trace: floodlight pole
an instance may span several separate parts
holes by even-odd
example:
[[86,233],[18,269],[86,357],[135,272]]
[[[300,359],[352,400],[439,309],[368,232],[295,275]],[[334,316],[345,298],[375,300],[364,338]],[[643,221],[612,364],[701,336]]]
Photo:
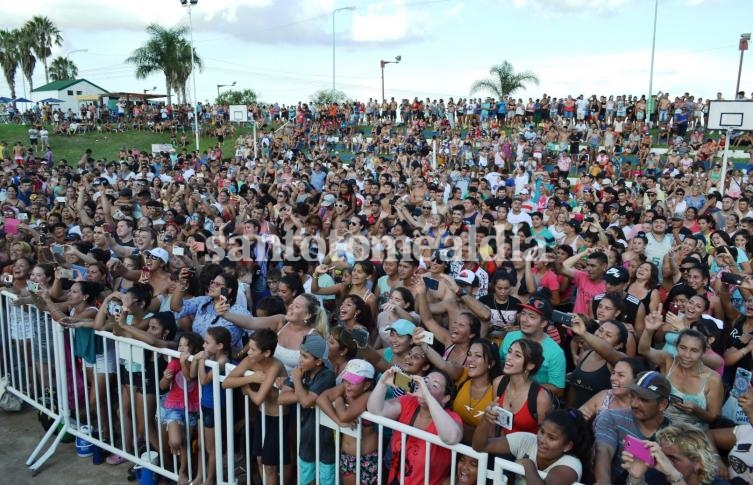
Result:
[[196,151],[200,152],[200,136],[199,127],[198,100],[196,90],[195,66],[194,47],[192,23],[192,7],[198,3],[198,0],[180,0],[182,5],[188,9],[191,56],[191,70],[193,89],[194,132],[195,136]]
[[734,99],[737,99],[738,94],[740,90],[741,75],[742,71],[744,53],[748,48],[748,43],[751,38],[751,33],[740,34],[742,35],[739,41],[740,58],[737,79],[736,88],[734,94]]
[[655,100],[652,104],[653,94],[653,77],[654,69],[655,49],[657,25],[658,9],[658,0],[655,0],[654,10],[653,33],[652,39],[651,58],[650,64],[649,87],[648,98],[646,110],[646,123],[650,128],[651,113],[656,104]]
[[332,91],[331,95],[333,103],[334,102],[335,94],[335,84],[336,48],[335,15],[338,11],[351,11],[355,10],[355,6],[348,6],[335,9],[332,12]]

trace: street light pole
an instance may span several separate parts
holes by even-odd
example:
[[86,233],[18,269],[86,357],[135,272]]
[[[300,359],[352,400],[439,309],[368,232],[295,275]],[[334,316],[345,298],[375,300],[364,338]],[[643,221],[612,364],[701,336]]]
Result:
[[217,87],[217,96],[219,99],[220,95],[220,88],[225,87],[233,87],[236,85],[236,81],[233,81],[232,84],[218,84]]
[[196,91],[194,46],[192,24],[192,9],[198,2],[198,0],[180,0],[181,4],[188,9],[190,38],[191,56],[191,70],[193,89],[194,132],[195,136],[196,151],[200,152],[200,140],[198,112],[198,101]]
[[646,113],[646,123],[650,128],[651,115],[656,103],[653,99],[653,85],[652,87],[653,79],[655,52],[656,34],[657,28],[658,6],[658,0],[655,0],[653,30],[651,54],[649,84],[649,88]]
[[401,56],[399,55],[397,56],[396,56],[394,61],[388,61],[382,60],[380,61],[381,75],[381,86],[382,102],[384,102],[386,98],[385,99],[384,78],[384,69],[387,64],[394,63],[398,64],[401,60]]
[[740,91],[741,74],[742,70],[744,53],[748,48],[748,43],[751,38],[751,33],[740,34],[741,36],[739,43],[740,56],[736,87],[734,95],[734,98],[737,99],[738,94]]
[[348,6],[335,9],[332,12],[332,95],[333,101],[335,94],[335,84],[336,62],[336,46],[335,23],[335,14],[339,11],[351,11],[355,10],[355,6]]

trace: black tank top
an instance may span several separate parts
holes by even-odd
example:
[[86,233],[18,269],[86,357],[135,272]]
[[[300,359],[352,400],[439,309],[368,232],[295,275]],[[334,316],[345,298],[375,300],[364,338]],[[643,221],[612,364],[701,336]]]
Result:
[[[611,387],[611,373],[606,362],[603,366],[595,371],[591,372],[583,371],[580,366],[576,367],[571,374],[570,384],[573,388],[575,392],[575,400],[573,404],[573,408],[578,408],[600,391]],[[590,351],[588,355],[594,351]],[[586,356],[581,362],[585,360]]]

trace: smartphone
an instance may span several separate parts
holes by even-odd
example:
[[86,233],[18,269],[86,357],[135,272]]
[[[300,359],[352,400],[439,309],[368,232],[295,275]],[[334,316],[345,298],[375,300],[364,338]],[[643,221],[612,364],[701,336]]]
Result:
[[60,277],[64,279],[73,279],[73,270],[71,269],[66,269],[64,268],[60,270]]
[[126,318],[126,325],[131,326],[134,324],[134,320],[135,320],[134,316],[129,314]]
[[184,248],[175,246],[175,247],[172,248],[173,255],[176,256],[184,256],[185,254]]
[[513,414],[509,411],[500,406],[495,406],[493,408],[497,415],[497,419],[496,421],[499,426],[506,429],[512,429],[513,423]]
[[684,399],[674,394],[670,394],[669,399],[670,404],[682,404],[684,403]]
[[573,315],[570,313],[563,312],[556,310],[552,310],[552,323],[559,324],[568,327],[572,326]]
[[412,378],[408,375],[400,371],[394,374],[394,387],[395,387],[401,390],[406,394],[411,393],[412,382]]
[[14,279],[12,274],[3,274],[0,280],[3,284],[12,284]]
[[122,311],[122,305],[119,304],[114,302],[110,302],[108,305],[108,311],[111,315],[116,316],[120,315]]
[[424,331],[423,333],[423,337],[422,342],[427,344],[428,345],[432,345],[434,342],[434,335],[433,333],[428,331]]
[[40,287],[38,283],[30,281],[28,281],[27,284],[27,288],[29,292],[33,293],[37,293],[40,289]]
[[679,304],[675,303],[670,303],[668,307],[668,311],[669,313],[678,314],[680,309]]
[[227,300],[229,296],[229,290],[227,287],[223,287],[220,291],[220,295],[224,297]]
[[723,272],[721,275],[721,281],[724,283],[740,286],[744,281],[744,276],[728,272]]
[[66,197],[62,196],[60,197],[56,197],[55,199],[55,203],[60,204],[66,204],[67,200],[66,201]]
[[18,215],[18,220],[21,221],[28,221],[29,218],[27,213],[21,212]]
[[111,234],[115,234],[116,230],[116,228],[114,224],[110,223],[104,223],[103,226],[102,225],[104,231]]
[[196,251],[199,252],[204,252],[206,251],[206,247],[205,243],[201,242],[196,242],[195,245]]
[[423,280],[427,289],[436,291],[439,287],[439,281],[435,279],[429,277],[423,276]]
[[655,460],[651,453],[650,449],[639,439],[631,435],[627,435],[624,440],[623,445],[623,450],[629,452],[637,459],[645,463],[650,467],[655,466]]
[[172,243],[173,239],[174,238],[170,235],[165,235],[163,238],[163,242],[166,243]]
[[730,391],[730,395],[736,399],[743,395],[747,393],[749,384],[753,375],[753,373],[750,371],[739,366],[736,371],[735,377],[733,383],[732,389]]

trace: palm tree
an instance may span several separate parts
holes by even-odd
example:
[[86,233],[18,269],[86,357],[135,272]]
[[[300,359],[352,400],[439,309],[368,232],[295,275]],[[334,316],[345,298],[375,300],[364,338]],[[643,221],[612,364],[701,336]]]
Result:
[[539,84],[539,80],[533,72],[529,71],[518,73],[515,72],[511,63],[505,61],[501,64],[495,65],[490,68],[489,73],[494,77],[486,79],[475,81],[471,87],[471,95],[480,92],[491,92],[496,98],[500,100],[516,91],[525,87],[525,84],[531,82],[537,85]]
[[41,16],[35,16],[25,24],[25,28],[28,28],[33,34],[34,41],[32,45],[33,52],[38,60],[42,62],[44,66],[46,83],[49,83],[49,74],[47,60],[51,55],[52,45],[61,46],[63,40],[59,30],[49,18]]
[[33,49],[35,41],[33,32],[26,25],[19,31],[18,40],[18,58],[21,69],[29,84],[29,92],[33,91],[33,75],[37,60],[34,54]]
[[16,74],[19,64],[18,48],[17,39],[19,35],[18,30],[0,30],[0,64],[6,81],[9,87],[11,98],[16,98],[15,85],[15,80]]
[[52,80],[55,81],[74,79],[78,76],[78,69],[74,62],[66,57],[58,56],[52,60],[49,69],[49,73]]
[[[174,74],[174,86],[182,98],[182,102],[186,105],[187,101],[186,88],[188,80],[193,70],[191,55],[191,45],[185,39],[181,39],[178,45],[177,60],[177,65]],[[199,70],[203,68],[202,60],[198,57],[194,48],[194,63]]]
[[[173,89],[179,90],[181,86],[191,73],[191,65],[190,46],[184,37],[188,30],[185,26],[169,29],[163,27],[157,24],[152,24],[145,28],[150,37],[146,44],[136,49],[125,61],[136,66],[136,77],[142,79],[160,71],[165,77],[168,104],[172,103],[171,97]],[[202,61],[194,52],[196,65],[201,67]]]

